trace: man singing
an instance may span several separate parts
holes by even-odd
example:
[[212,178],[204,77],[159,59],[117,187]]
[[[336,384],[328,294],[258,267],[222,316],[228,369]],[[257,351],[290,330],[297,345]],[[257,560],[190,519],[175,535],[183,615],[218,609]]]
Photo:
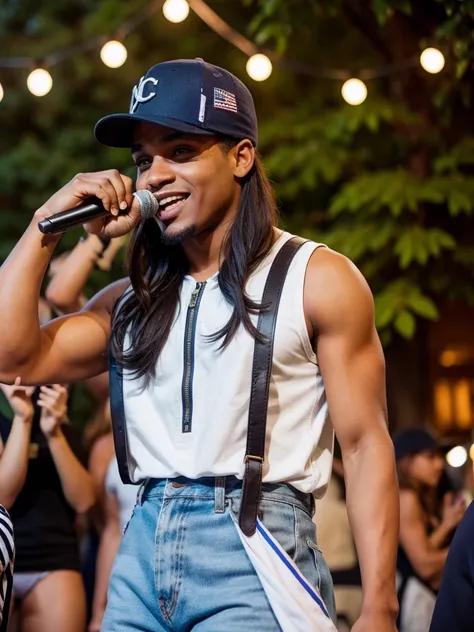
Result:
[[[137,504],[121,544],[112,574],[103,629],[107,632],[151,631],[241,632],[254,626],[266,632],[297,629],[284,624],[280,607],[246,549],[238,523],[244,474],[253,455],[246,455],[250,401],[257,387],[252,380],[254,349],[263,339],[256,322],[269,306],[262,304],[262,293],[273,262],[293,236],[276,228],[275,199],[257,154],[257,121],[252,97],[246,87],[228,71],[198,60],[180,60],[154,65],[134,88],[129,113],[107,116],[95,126],[96,139],[109,146],[129,148],[137,170],[136,189],[150,191],[160,203],[156,217],[142,219],[131,179],[114,170],[79,174],[36,211],[30,225],[0,271],[0,331],[0,381],[39,384],[80,380],[106,371],[111,357],[111,395],[119,464],[123,476],[141,484]],[[373,299],[364,278],[348,260],[318,243],[306,242],[296,251],[283,283],[274,333],[263,465],[263,485],[257,514],[287,567],[322,598],[321,611],[335,617],[330,575],[318,547],[312,518],[314,500],[324,493],[330,475],[334,429],[342,450],[347,487],[348,512],[358,551],[363,581],[363,609],[353,632],[394,632],[396,619],[395,564],[398,528],[398,497],[392,444],[387,431],[383,355],[374,326]],[[58,237],[41,235],[37,223],[92,196],[99,198],[110,215],[88,223],[87,231],[110,238],[132,232],[128,258],[129,277],[105,288],[77,314],[61,317],[40,329],[37,312],[39,290]],[[314,619],[311,630],[324,630]]]

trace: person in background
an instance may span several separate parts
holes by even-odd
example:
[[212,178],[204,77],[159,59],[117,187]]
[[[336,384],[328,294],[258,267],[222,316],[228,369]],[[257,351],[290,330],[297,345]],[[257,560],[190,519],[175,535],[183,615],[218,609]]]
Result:
[[[62,254],[52,260],[49,269],[49,281],[45,291],[45,303],[58,315],[70,314],[82,309],[88,300],[84,293],[85,287],[91,273],[96,267],[103,271],[109,271],[115,257],[126,241],[126,237],[111,239],[94,235],[88,235],[87,237],[81,238],[73,250]],[[104,416],[104,407],[108,406],[108,372],[99,375],[84,381],[88,390],[97,402],[97,415]],[[105,467],[102,479],[102,484],[105,477]],[[42,323],[46,321],[40,319]]]
[[94,235],[82,238],[71,252],[64,253],[53,259],[50,265],[50,279],[45,292],[45,297],[49,304],[53,306],[56,311],[63,314],[72,313],[81,309],[88,302],[84,294],[84,289],[91,273],[96,267],[103,271],[109,271],[115,257],[125,242],[125,238],[111,239]]
[[13,588],[13,598],[18,608],[20,632],[83,632],[85,627],[85,604],[83,583],[79,570],[78,542],[75,527],[76,513],[86,513],[95,502],[95,489],[92,477],[86,470],[80,438],[67,422],[67,389],[57,383],[32,390],[21,389],[18,378],[12,386],[2,385],[1,389],[13,411],[13,422],[4,414],[0,415],[1,456],[0,479],[1,501],[8,503],[14,499],[11,509],[17,547]]
[[474,503],[471,503],[457,529],[451,544],[444,569],[438,596],[429,632],[445,632],[450,630],[457,632],[471,632],[474,628]]
[[[29,441],[33,416],[33,406],[30,399],[34,391],[34,387],[22,387],[17,379],[15,386],[11,391],[10,401],[14,414],[11,432],[12,441],[8,442],[1,455],[0,462],[0,632],[4,632],[7,630],[10,611],[13,580],[15,549],[13,533],[13,525],[7,509],[11,508],[22,488],[26,477],[26,467],[14,467],[17,462],[23,463],[22,455]],[[9,478],[7,486],[1,483]],[[9,475],[13,472],[13,476]]]
[[14,547],[13,528],[10,516],[4,507],[0,504],[0,632],[6,632],[8,624],[13,582],[14,560],[15,551]]
[[[88,468],[96,484],[97,502],[90,516],[90,520],[84,524],[85,537],[82,544],[82,569],[86,592],[88,620],[91,615],[96,565],[100,536],[103,527],[105,512],[105,479],[108,466],[114,454],[109,405],[109,381],[108,372],[99,375],[84,381],[85,386],[97,402],[92,418],[86,425],[84,433],[84,442],[89,454]],[[63,253],[52,260],[49,269],[50,277],[45,293],[47,301],[57,314],[68,314],[79,310],[86,304],[85,287],[92,272],[97,268],[104,272],[110,271],[114,259],[126,241],[126,237],[111,239],[94,235],[89,235],[80,239],[72,251]]]
[[[360,570],[358,564],[357,554],[349,521],[345,496],[345,487],[343,466],[341,458],[334,457],[332,475],[325,497],[316,500],[316,511],[313,519],[317,528],[318,546],[323,553],[329,567],[333,581],[336,605],[338,632],[345,632],[349,630],[360,615],[362,604],[362,592]],[[339,452],[336,444],[335,453]]]
[[115,455],[110,462],[107,472],[106,481],[105,514],[105,520],[104,527],[101,533],[100,545],[97,564],[93,606],[92,619],[89,626],[89,632],[100,632],[107,601],[107,593],[111,571],[120,543],[122,535],[131,516],[137,499],[137,490],[135,486],[125,485],[121,480]]
[[394,437],[395,452],[400,490],[400,542],[397,566],[399,583],[398,592],[400,606],[399,625],[400,632],[428,632],[442,573],[446,560],[450,538],[465,512],[464,499],[454,499],[452,492],[447,492],[441,500],[437,491],[444,467],[444,460],[439,443],[428,431],[422,428],[409,428]]

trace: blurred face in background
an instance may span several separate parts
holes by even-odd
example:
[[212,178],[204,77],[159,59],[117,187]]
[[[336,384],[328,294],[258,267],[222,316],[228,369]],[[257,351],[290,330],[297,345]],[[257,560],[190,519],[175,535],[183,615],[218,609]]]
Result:
[[444,460],[440,451],[435,450],[433,451],[424,451],[414,455],[405,457],[406,461],[404,468],[412,482],[416,484],[434,488],[438,485],[444,468]]

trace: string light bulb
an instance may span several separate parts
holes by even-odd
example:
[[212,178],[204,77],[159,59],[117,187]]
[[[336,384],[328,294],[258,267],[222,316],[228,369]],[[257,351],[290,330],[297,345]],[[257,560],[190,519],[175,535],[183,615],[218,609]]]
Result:
[[365,101],[367,97],[367,88],[364,82],[359,79],[355,78],[351,78],[344,83],[341,91],[343,98],[348,104],[353,105],[359,105]]
[[127,50],[125,46],[120,42],[115,40],[111,40],[104,44],[100,52],[100,56],[103,63],[107,66],[111,68],[117,68],[123,65],[127,58]]
[[263,54],[259,53],[255,54],[248,59],[246,66],[246,70],[248,74],[253,80],[258,81],[265,81],[271,74],[273,69],[272,64],[269,58]]
[[3,86],[0,83],[0,103],[3,100],[4,94]]
[[449,451],[446,456],[446,459],[449,465],[454,468],[462,467],[466,462],[468,457],[467,450],[462,446],[456,446]]
[[47,70],[41,68],[37,68],[30,73],[27,79],[27,86],[30,92],[35,96],[41,97],[49,93],[51,89],[53,84],[53,80],[50,74]]
[[469,451],[469,455],[472,461],[474,461],[474,444],[472,444]]
[[185,0],[166,0],[162,8],[164,16],[171,22],[175,23],[179,23],[185,20],[188,16],[190,8],[188,2]]
[[440,50],[431,47],[426,49],[421,53],[420,60],[421,65],[424,70],[432,74],[438,73],[443,69],[445,64],[445,60],[444,56]]

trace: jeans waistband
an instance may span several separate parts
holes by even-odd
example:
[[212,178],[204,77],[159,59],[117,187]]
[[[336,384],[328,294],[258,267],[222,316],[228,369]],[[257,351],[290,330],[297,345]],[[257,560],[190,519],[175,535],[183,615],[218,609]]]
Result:
[[[149,479],[143,483],[139,495],[139,503],[143,502],[147,499],[155,499],[160,500],[176,498],[215,499],[216,495],[216,489],[221,489],[225,498],[240,498],[242,491],[242,481],[234,476],[204,477],[196,479],[191,479],[184,477],[180,477],[165,479]],[[289,503],[299,507],[312,515],[314,511],[314,497],[310,494],[299,491],[291,485],[286,483],[263,483],[262,488],[262,499]]]

